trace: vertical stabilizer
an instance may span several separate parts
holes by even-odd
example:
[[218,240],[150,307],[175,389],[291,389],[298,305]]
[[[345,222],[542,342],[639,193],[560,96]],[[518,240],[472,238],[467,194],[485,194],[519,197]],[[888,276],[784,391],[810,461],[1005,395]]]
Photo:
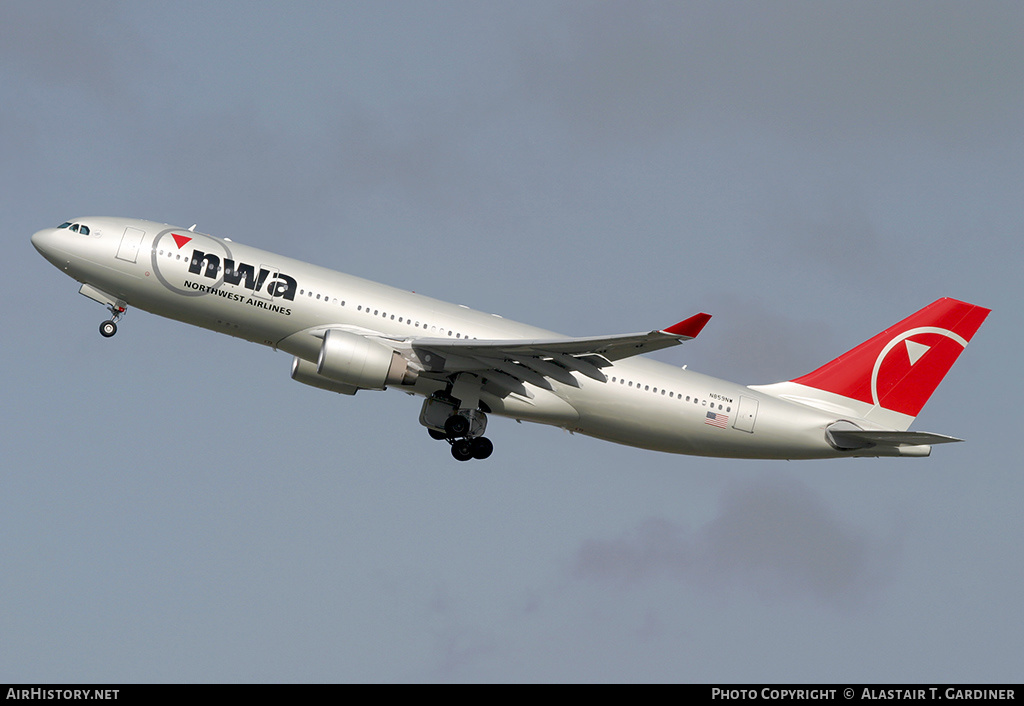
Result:
[[990,309],[943,297],[814,371],[786,383],[757,387],[763,391],[820,406],[845,407],[857,411],[859,417],[870,419],[890,428],[905,429],[918,414],[988,315]]

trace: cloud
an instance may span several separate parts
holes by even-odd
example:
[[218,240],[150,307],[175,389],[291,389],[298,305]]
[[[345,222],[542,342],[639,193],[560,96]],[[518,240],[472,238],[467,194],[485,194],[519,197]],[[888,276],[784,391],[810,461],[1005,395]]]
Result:
[[749,591],[768,601],[812,599],[839,609],[856,608],[886,584],[899,548],[898,537],[876,539],[836,518],[813,491],[797,481],[776,477],[734,485],[722,495],[717,516],[695,531],[663,518],[650,519],[617,538],[586,541],[579,549],[573,563],[573,576],[582,580],[617,583],[626,586],[653,580],[668,579],[716,593],[729,589]]

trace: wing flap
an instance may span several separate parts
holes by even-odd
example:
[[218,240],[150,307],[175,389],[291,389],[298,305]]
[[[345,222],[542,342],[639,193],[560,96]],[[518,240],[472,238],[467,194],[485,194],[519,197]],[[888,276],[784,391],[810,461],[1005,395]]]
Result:
[[486,370],[491,369],[499,371],[515,379],[525,382],[529,382],[534,385],[543,389],[549,390],[553,389],[550,383],[544,375],[522,365],[517,362],[488,358],[476,358],[486,365],[484,375],[487,376]]
[[573,387],[579,387],[579,383],[567,369],[555,362],[544,360],[538,357],[532,356],[527,356],[518,360],[519,364],[528,368],[544,376]]

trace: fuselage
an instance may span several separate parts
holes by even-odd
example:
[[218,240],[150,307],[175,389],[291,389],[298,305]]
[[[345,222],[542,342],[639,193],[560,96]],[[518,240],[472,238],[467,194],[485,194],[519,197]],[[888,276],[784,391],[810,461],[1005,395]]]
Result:
[[[321,339],[309,334],[327,327],[342,327],[347,331],[399,341],[426,337],[491,340],[551,339],[560,334],[350,275],[213,236],[146,220],[89,217],[74,220],[79,232],[66,227],[41,230],[32,237],[33,244],[50,262],[71,277],[141,310],[268,346],[315,363]],[[548,424],[609,441],[665,452],[724,457],[792,459],[859,455],[834,448],[826,438],[826,428],[843,418],[842,414],[788,401],[745,386],[638,356],[621,360],[603,369],[606,381],[581,376],[576,387],[552,380],[551,389],[531,388],[532,395],[482,395],[489,412],[519,420]],[[390,386],[429,397],[441,383],[423,378],[412,384]]]

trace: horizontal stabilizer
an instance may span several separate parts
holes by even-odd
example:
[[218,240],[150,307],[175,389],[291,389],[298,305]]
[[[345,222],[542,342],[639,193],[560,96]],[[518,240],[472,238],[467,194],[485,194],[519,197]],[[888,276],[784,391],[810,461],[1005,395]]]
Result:
[[927,432],[895,431],[878,431],[829,428],[828,434],[834,446],[841,449],[861,449],[881,446],[890,447],[932,445],[944,443],[959,442],[963,439]]

